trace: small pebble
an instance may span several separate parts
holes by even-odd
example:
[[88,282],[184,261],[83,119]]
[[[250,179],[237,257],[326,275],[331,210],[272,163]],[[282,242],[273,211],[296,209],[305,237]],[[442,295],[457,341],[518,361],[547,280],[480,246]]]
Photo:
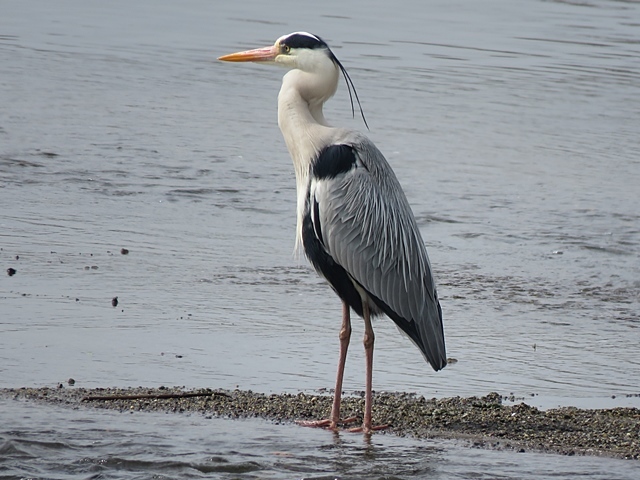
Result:
[[12,276],[16,274],[17,272],[18,271],[13,268],[8,268],[7,270],[7,274],[10,276]]

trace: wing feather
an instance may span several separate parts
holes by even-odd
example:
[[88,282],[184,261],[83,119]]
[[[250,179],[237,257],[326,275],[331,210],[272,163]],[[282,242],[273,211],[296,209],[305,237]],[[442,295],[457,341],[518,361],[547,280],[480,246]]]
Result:
[[380,309],[390,316],[421,350],[429,363],[437,370],[447,365],[441,311],[426,249],[409,204],[391,168],[382,154],[366,137],[360,136],[348,143],[355,153],[356,161],[353,167],[333,177],[316,180],[312,189],[318,210],[326,252],[357,282],[366,290]]

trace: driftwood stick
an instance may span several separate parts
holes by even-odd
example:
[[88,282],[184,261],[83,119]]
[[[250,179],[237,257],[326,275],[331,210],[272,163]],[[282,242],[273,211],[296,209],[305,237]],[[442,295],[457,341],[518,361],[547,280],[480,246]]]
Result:
[[132,394],[112,395],[108,395],[86,396],[82,398],[81,402],[98,401],[124,400],[147,399],[165,399],[180,398],[212,396],[216,395],[220,396],[231,397],[227,394],[222,392],[181,392],[177,393],[169,393],[147,394]]

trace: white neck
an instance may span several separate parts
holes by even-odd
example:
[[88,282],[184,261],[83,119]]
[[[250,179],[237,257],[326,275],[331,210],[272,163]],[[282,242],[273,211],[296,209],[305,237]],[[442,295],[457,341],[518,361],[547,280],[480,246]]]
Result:
[[297,193],[297,211],[296,252],[300,251],[302,244],[302,223],[305,205],[311,164],[323,147],[327,145],[332,129],[325,120],[322,109],[324,102],[334,94],[337,88],[338,76],[337,67],[334,75],[329,75],[329,82],[326,75],[305,72],[297,69],[289,71],[284,77],[278,100],[278,123],[293,162],[296,177]]

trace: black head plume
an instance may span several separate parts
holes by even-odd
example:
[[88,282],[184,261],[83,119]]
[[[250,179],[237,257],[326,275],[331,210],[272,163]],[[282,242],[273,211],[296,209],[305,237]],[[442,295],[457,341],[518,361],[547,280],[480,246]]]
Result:
[[[345,68],[333,53],[330,49],[329,52],[331,53],[332,59],[340,69],[345,79],[348,89],[352,110],[352,116],[355,117],[355,112],[353,99],[354,95],[359,107],[360,112],[364,123],[368,130],[369,130],[368,124],[365,117],[358,95],[354,84],[346,69]],[[353,95],[351,94],[353,89]]]

